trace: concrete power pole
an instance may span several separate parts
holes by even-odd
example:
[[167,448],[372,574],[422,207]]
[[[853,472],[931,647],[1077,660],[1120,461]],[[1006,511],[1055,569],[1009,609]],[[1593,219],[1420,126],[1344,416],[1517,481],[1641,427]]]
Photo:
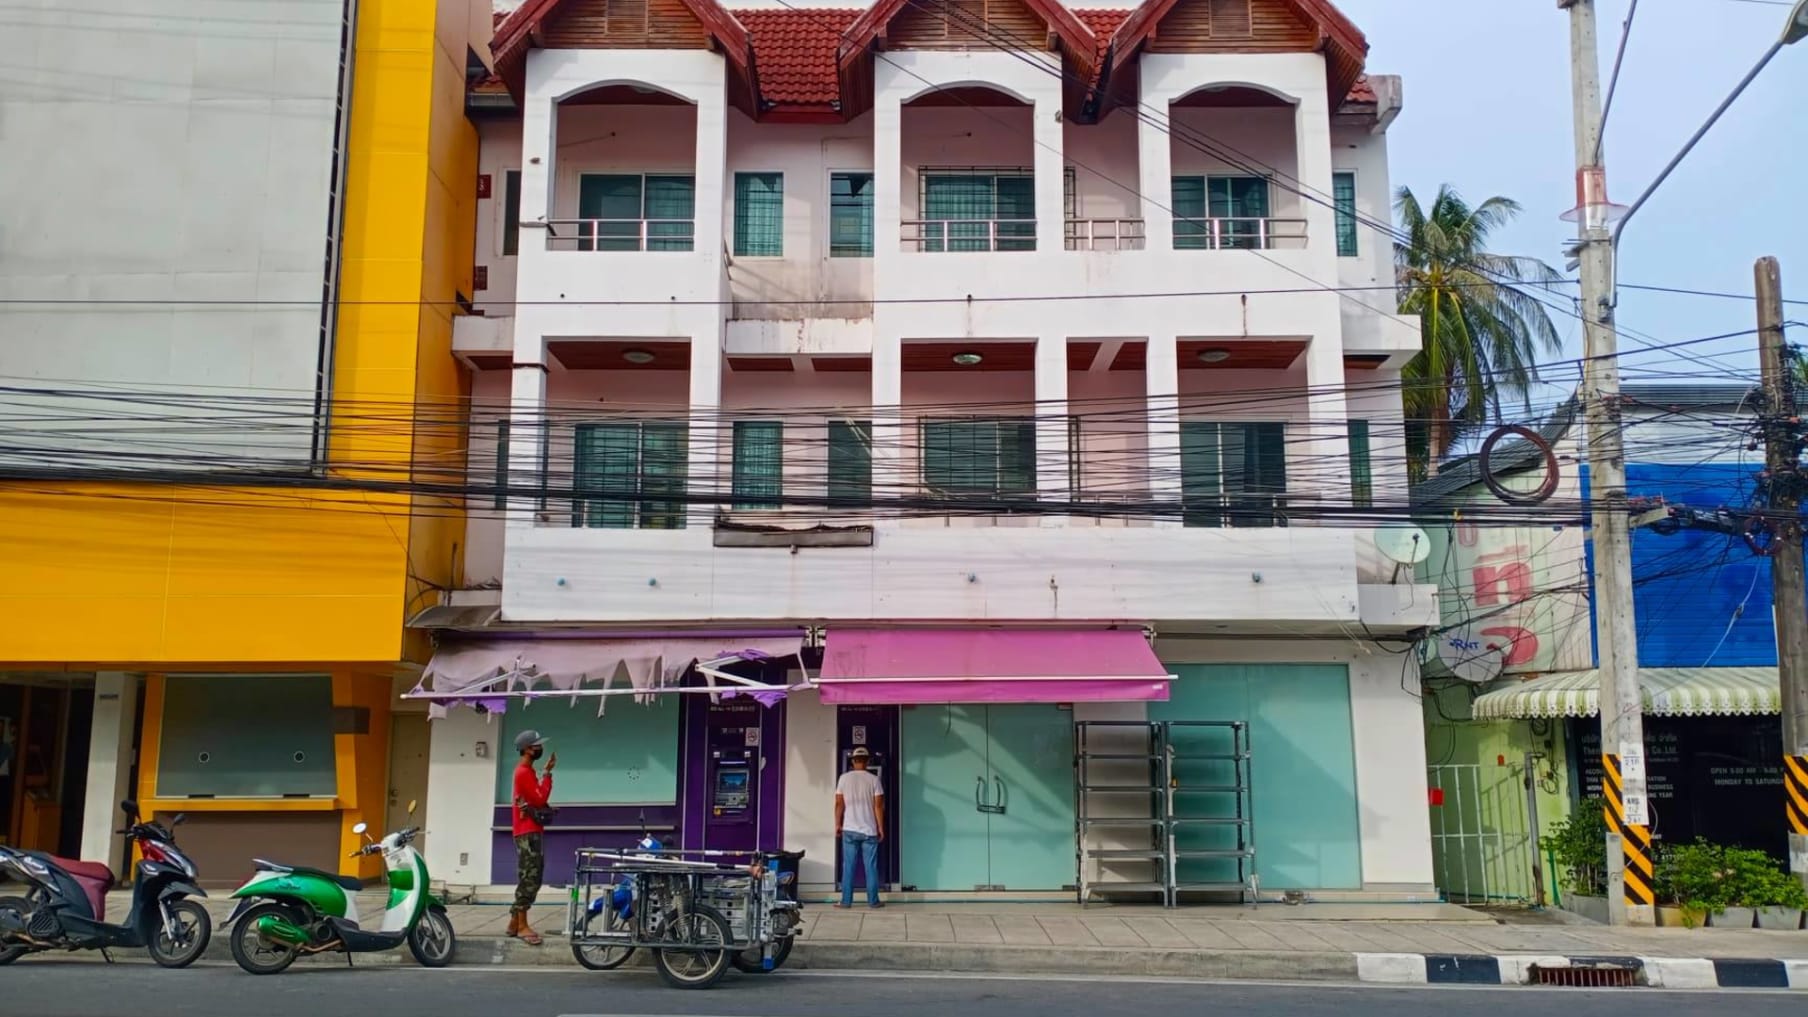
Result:
[[1791,361],[1785,348],[1780,268],[1776,258],[1766,257],[1755,262],[1755,276],[1762,375],[1765,397],[1766,466],[1775,531],[1772,562],[1776,636],[1780,684],[1785,806],[1791,872],[1808,885],[1808,579],[1804,572],[1803,526],[1800,521],[1802,486],[1798,447],[1800,432]]
[[1592,510],[1594,591],[1593,601],[1598,637],[1601,749],[1603,757],[1609,916],[1612,925],[1653,925],[1655,917],[1652,861],[1630,556],[1630,525],[1622,441],[1619,370],[1613,321],[1613,249],[1601,142],[1602,116],[1594,0],[1557,0],[1570,17],[1575,148],[1577,173],[1581,313],[1585,326],[1585,401]]

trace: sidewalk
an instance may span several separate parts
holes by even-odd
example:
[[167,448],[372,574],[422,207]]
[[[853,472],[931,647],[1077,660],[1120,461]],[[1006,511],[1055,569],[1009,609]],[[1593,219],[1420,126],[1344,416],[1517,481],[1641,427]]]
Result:
[[[1717,929],[1616,929],[1595,925],[1511,924],[1453,905],[1327,904],[1199,907],[1164,910],[1152,906],[976,904],[892,904],[880,911],[805,905],[803,933],[788,966],[821,970],[1099,974],[1300,981],[1488,981],[1523,982],[1532,959],[1549,966],[1606,958],[1642,967],[1641,983],[1697,988],[1732,983],[1718,969],[1744,971],[1748,960],[1764,967],[1759,983],[1808,988],[1808,933]],[[576,965],[562,931],[566,909],[557,903],[537,906],[530,917],[547,942],[539,949],[502,937],[509,911],[501,904],[462,904],[448,908],[460,940],[458,964]],[[205,902],[216,920],[216,937],[207,957],[228,960],[228,945],[218,926],[234,902],[213,896]],[[361,916],[380,914],[384,896],[366,892],[356,900]],[[407,962],[405,949],[385,955],[359,955],[357,965]],[[109,900],[109,913],[123,913],[129,901],[117,893]],[[343,956],[330,956],[314,962],[344,964]]]

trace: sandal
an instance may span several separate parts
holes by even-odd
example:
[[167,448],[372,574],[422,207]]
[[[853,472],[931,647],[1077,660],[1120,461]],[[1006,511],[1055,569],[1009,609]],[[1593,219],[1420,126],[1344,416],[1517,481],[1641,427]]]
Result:
[[520,941],[530,946],[538,947],[543,945],[543,939],[539,934],[530,928],[523,928],[518,935]]

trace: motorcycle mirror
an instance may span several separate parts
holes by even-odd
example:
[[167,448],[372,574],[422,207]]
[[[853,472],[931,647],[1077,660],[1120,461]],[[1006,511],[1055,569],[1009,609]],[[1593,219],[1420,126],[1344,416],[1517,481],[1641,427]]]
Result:
[[356,835],[361,835],[365,834],[368,828],[368,824],[363,822],[359,822],[352,827],[352,832]]
[[186,822],[186,813],[179,813],[172,817],[170,824],[172,828],[182,825]]
[[417,800],[412,799],[408,802],[407,809],[407,814],[411,816],[415,813],[417,806]]

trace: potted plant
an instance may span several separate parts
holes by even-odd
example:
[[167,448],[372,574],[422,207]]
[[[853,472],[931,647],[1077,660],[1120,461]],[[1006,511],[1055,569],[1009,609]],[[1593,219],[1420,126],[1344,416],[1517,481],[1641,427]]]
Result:
[[1658,919],[1661,925],[1698,928],[1707,924],[1709,915],[1726,907],[1729,871],[1722,847],[1698,838],[1694,843],[1666,846],[1657,856],[1654,891],[1659,902]]
[[1542,839],[1541,846],[1549,852],[1562,876],[1563,890],[1561,905],[1564,909],[1603,924],[1608,918],[1606,891],[1606,869],[1604,800],[1596,797],[1582,800],[1570,816],[1552,825],[1549,833]]
[[[1759,928],[1795,930],[1801,927],[1803,912],[1808,906],[1808,893],[1799,881],[1764,851],[1745,849],[1727,849],[1728,866],[1734,871],[1734,904],[1751,910]],[[1751,925],[1738,925],[1738,918],[1728,908],[1729,924],[1745,929]]]

